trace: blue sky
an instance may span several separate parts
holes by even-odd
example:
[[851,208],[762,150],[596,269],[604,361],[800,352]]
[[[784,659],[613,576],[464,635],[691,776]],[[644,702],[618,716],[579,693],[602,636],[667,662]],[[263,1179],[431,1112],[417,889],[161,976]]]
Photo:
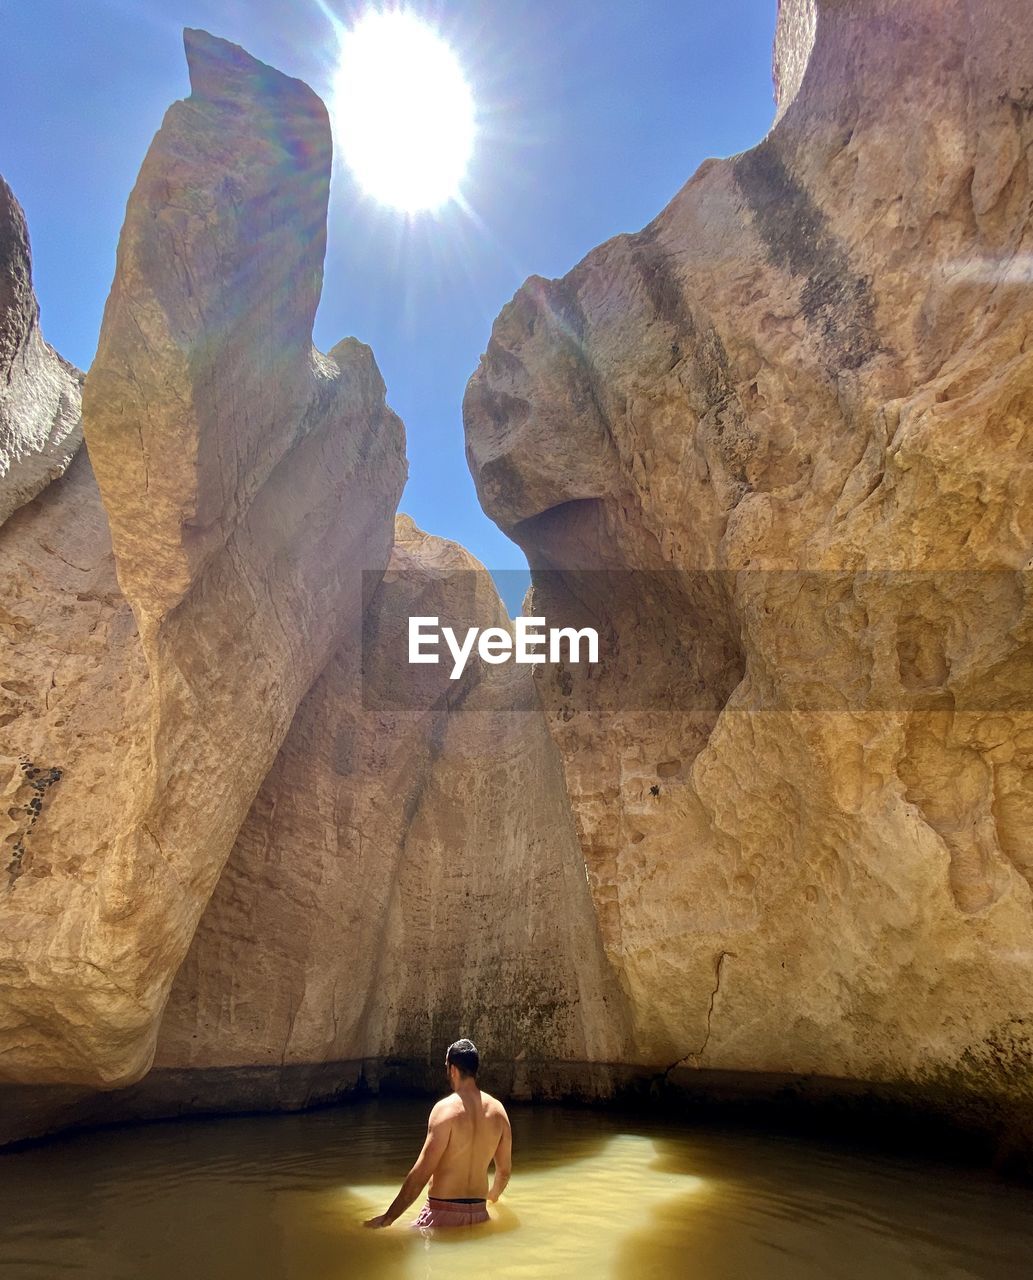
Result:
[[[456,209],[410,222],[363,197],[341,162],[335,162],[325,279],[315,338],[323,351],[348,334],[371,344],[387,384],[389,401],[406,422],[410,478],[401,506],[426,530],[459,540],[492,570],[523,570],[523,555],[480,511],[465,460],[461,416],[462,390],[488,340],[493,318],[528,275],[561,276],[601,240],[642,227],[668,202],[704,158],[743,151],[765,135],[773,116],[770,64],[776,0],[413,0],[409,7],[443,31],[460,57],[474,93],[481,125],[465,193],[473,218]],[[0,59],[0,168],[27,212],[45,336],[68,358],[87,369],[93,354],[126,200],[144,153],[169,103],[189,92],[180,29],[195,25],[230,39],[328,97],[338,48],[333,28],[316,0],[0,0],[3,43]],[[508,572],[500,580],[511,607],[518,607],[525,576]],[[345,0],[325,1],[347,23],[363,6]]]

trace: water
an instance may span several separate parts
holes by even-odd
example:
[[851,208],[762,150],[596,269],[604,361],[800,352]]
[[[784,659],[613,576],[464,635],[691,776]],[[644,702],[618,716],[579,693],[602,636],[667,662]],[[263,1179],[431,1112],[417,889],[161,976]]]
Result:
[[514,1178],[490,1225],[431,1235],[405,1229],[423,1198],[388,1231],[365,1231],[361,1221],[387,1207],[422,1143],[427,1107],[409,1102],[375,1102],[299,1115],[178,1122],[73,1135],[39,1147],[0,1154],[0,1277],[6,1280],[347,1280],[431,1280],[457,1277],[655,1280],[896,1280],[1028,1279],[1033,1273],[1033,1196],[984,1174],[771,1137],[710,1131],[598,1111],[514,1107]]

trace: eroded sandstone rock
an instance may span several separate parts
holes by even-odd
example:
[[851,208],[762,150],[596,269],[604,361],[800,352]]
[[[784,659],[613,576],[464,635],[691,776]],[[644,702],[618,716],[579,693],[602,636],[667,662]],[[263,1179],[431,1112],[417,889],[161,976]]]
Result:
[[1033,356],[1029,348],[1033,251],[1033,35],[1022,3],[786,2],[777,46],[781,118],[766,139],[742,156],[707,162],[647,229],[601,245],[561,281],[530,280],[501,314],[465,402],[468,453],[484,507],[529,553],[537,586],[533,610],[595,623],[604,632],[604,664],[592,672],[541,670],[537,678],[563,758],[609,957],[630,1000],[637,1043],[651,1062],[680,1069],[809,1074],[912,1086],[931,1099],[991,1098],[1028,1124],[1033,1116],[1033,843],[1033,680],[1029,569],[1033,567]]
[[407,517],[399,517],[392,560],[366,614],[361,649],[357,632],[339,647],[305,699],[248,815],[170,995],[154,1067],[237,1070],[241,1098],[267,1099],[277,1080],[248,1075],[248,1069],[373,1060],[404,1062],[410,1083],[432,1065],[436,1085],[444,1046],[462,1033],[478,1037],[494,1070],[515,1065],[514,1089],[534,1062],[617,1062],[627,1051],[623,1003],[603,956],[559,762],[527,667],[492,666],[474,659],[461,681],[450,682],[448,665],[407,667],[404,658],[409,615],[438,615],[458,628],[509,625],[489,574],[462,547],[419,531]]
[[[13,1079],[121,1083],[146,1069],[168,986],[154,1074],[100,1103],[73,1090],[42,1100],[35,1131],[89,1117],[302,1102],[388,1060],[408,1065],[407,1084],[462,1030],[511,1063],[515,1089],[543,1078],[534,1061],[629,1065],[672,1083],[806,1079],[815,1092],[852,1080],[995,1123],[1030,1120],[1033,756],[1029,627],[1031,358],[1028,354],[1033,47],[1018,4],[784,1],[777,50],[780,121],[751,153],[707,164],[644,232],[602,245],[561,282],[532,280],[502,314],[466,401],[469,456],[485,507],[527,550],[535,571],[533,612],[602,631],[602,665],[539,672],[476,665],[453,687],[444,668],[400,668],[397,645],[409,613],[448,613],[457,627],[505,621],[489,579],[463,551],[400,522],[389,574],[374,592],[401,473],[397,428],[369,355],[355,343],[308,362],[312,296],[264,296],[243,242],[273,251],[280,222],[255,223],[265,169],[304,159],[317,238],[326,194],[318,107],[302,88],[202,35],[190,38],[194,95],[171,112],[134,194],[86,420],[100,494],[84,457],[0,528],[0,624],[20,647],[4,746],[9,885],[0,901],[0,1065]],[[316,259],[297,244],[281,248],[303,279]],[[278,362],[276,386],[265,383],[256,350]],[[374,568],[365,592],[344,564]]]
[[140,1077],[150,1063],[164,1000],[243,820],[305,693],[339,641],[362,617],[362,569],[382,570],[391,547],[394,511],[405,474],[403,435],[369,349],[349,338],[324,357],[311,347],[312,321],[320,292],[331,143],[325,107],[309,89],[203,32],[186,32],[192,94],[167,112],[129,202],[112,290],[83,403],[89,457],[0,528],[0,619],[18,674],[4,686],[17,701],[2,733],[9,858],[0,898],[0,1079],[110,1086]]
[[81,442],[81,374],[44,341],[39,324],[39,307],[33,291],[28,233],[23,212],[7,183],[0,176],[0,524],[65,471]]

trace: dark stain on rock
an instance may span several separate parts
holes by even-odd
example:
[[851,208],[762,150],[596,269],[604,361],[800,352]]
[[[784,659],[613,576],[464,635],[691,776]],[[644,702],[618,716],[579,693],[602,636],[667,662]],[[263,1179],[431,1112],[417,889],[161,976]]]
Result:
[[578,294],[576,272],[572,272],[569,276],[549,281],[534,276],[524,287],[535,302],[540,315],[544,315],[552,328],[557,330],[571,343],[579,348],[583,348],[587,327],[586,316]]
[[870,278],[857,275],[851,268],[846,250],[830,230],[826,215],[788,169],[775,143],[769,138],[734,161],[734,177],[752,213],[754,224],[773,264],[795,276],[806,278],[801,294],[801,309],[806,319],[820,330],[837,368],[858,369],[878,352]]
[[476,471],[468,448],[468,459],[478,493],[482,498],[482,504],[490,508],[483,495],[496,502],[509,502],[516,511],[533,505],[521,472],[512,455],[502,454],[486,462]]
[[6,868],[8,873],[8,887],[12,886],[26,868],[26,842],[42,811],[44,798],[48,789],[60,779],[63,771],[58,767],[35,766],[27,756],[21,756],[18,761],[24,777],[19,789],[22,794],[28,788],[29,794],[24,804],[11,810],[12,817],[20,813],[26,820],[14,841],[11,860]]
[[669,268],[666,255],[656,241],[654,229],[650,226],[635,237],[632,259],[653,308],[659,318],[673,327],[681,334],[687,334],[692,340],[696,338],[696,324],[680,284]]
[[1033,114],[1033,86],[1020,86],[1008,92],[999,95],[997,101],[1002,104],[1006,104],[1018,109],[1021,113]]
[[726,347],[715,326],[695,314],[676,275],[670,269],[667,256],[657,242],[654,227],[648,227],[635,238],[632,260],[658,318],[672,327],[679,338],[671,344],[671,368],[684,361],[692,373],[685,383],[690,404],[700,419],[702,435],[712,436],[732,479],[742,494],[751,488],[746,469],[757,448],[757,442],[747,424],[746,412],[735,389]]

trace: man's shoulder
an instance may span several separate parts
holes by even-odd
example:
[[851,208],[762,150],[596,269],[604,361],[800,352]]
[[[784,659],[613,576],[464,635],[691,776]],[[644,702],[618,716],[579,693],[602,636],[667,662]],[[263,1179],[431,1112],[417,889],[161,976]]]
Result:
[[481,1097],[487,1111],[492,1114],[497,1114],[508,1119],[504,1106],[500,1100],[482,1090]]
[[455,1094],[451,1094],[437,1101],[432,1108],[430,1114],[430,1120],[433,1124],[452,1119],[462,1108],[461,1102]]

